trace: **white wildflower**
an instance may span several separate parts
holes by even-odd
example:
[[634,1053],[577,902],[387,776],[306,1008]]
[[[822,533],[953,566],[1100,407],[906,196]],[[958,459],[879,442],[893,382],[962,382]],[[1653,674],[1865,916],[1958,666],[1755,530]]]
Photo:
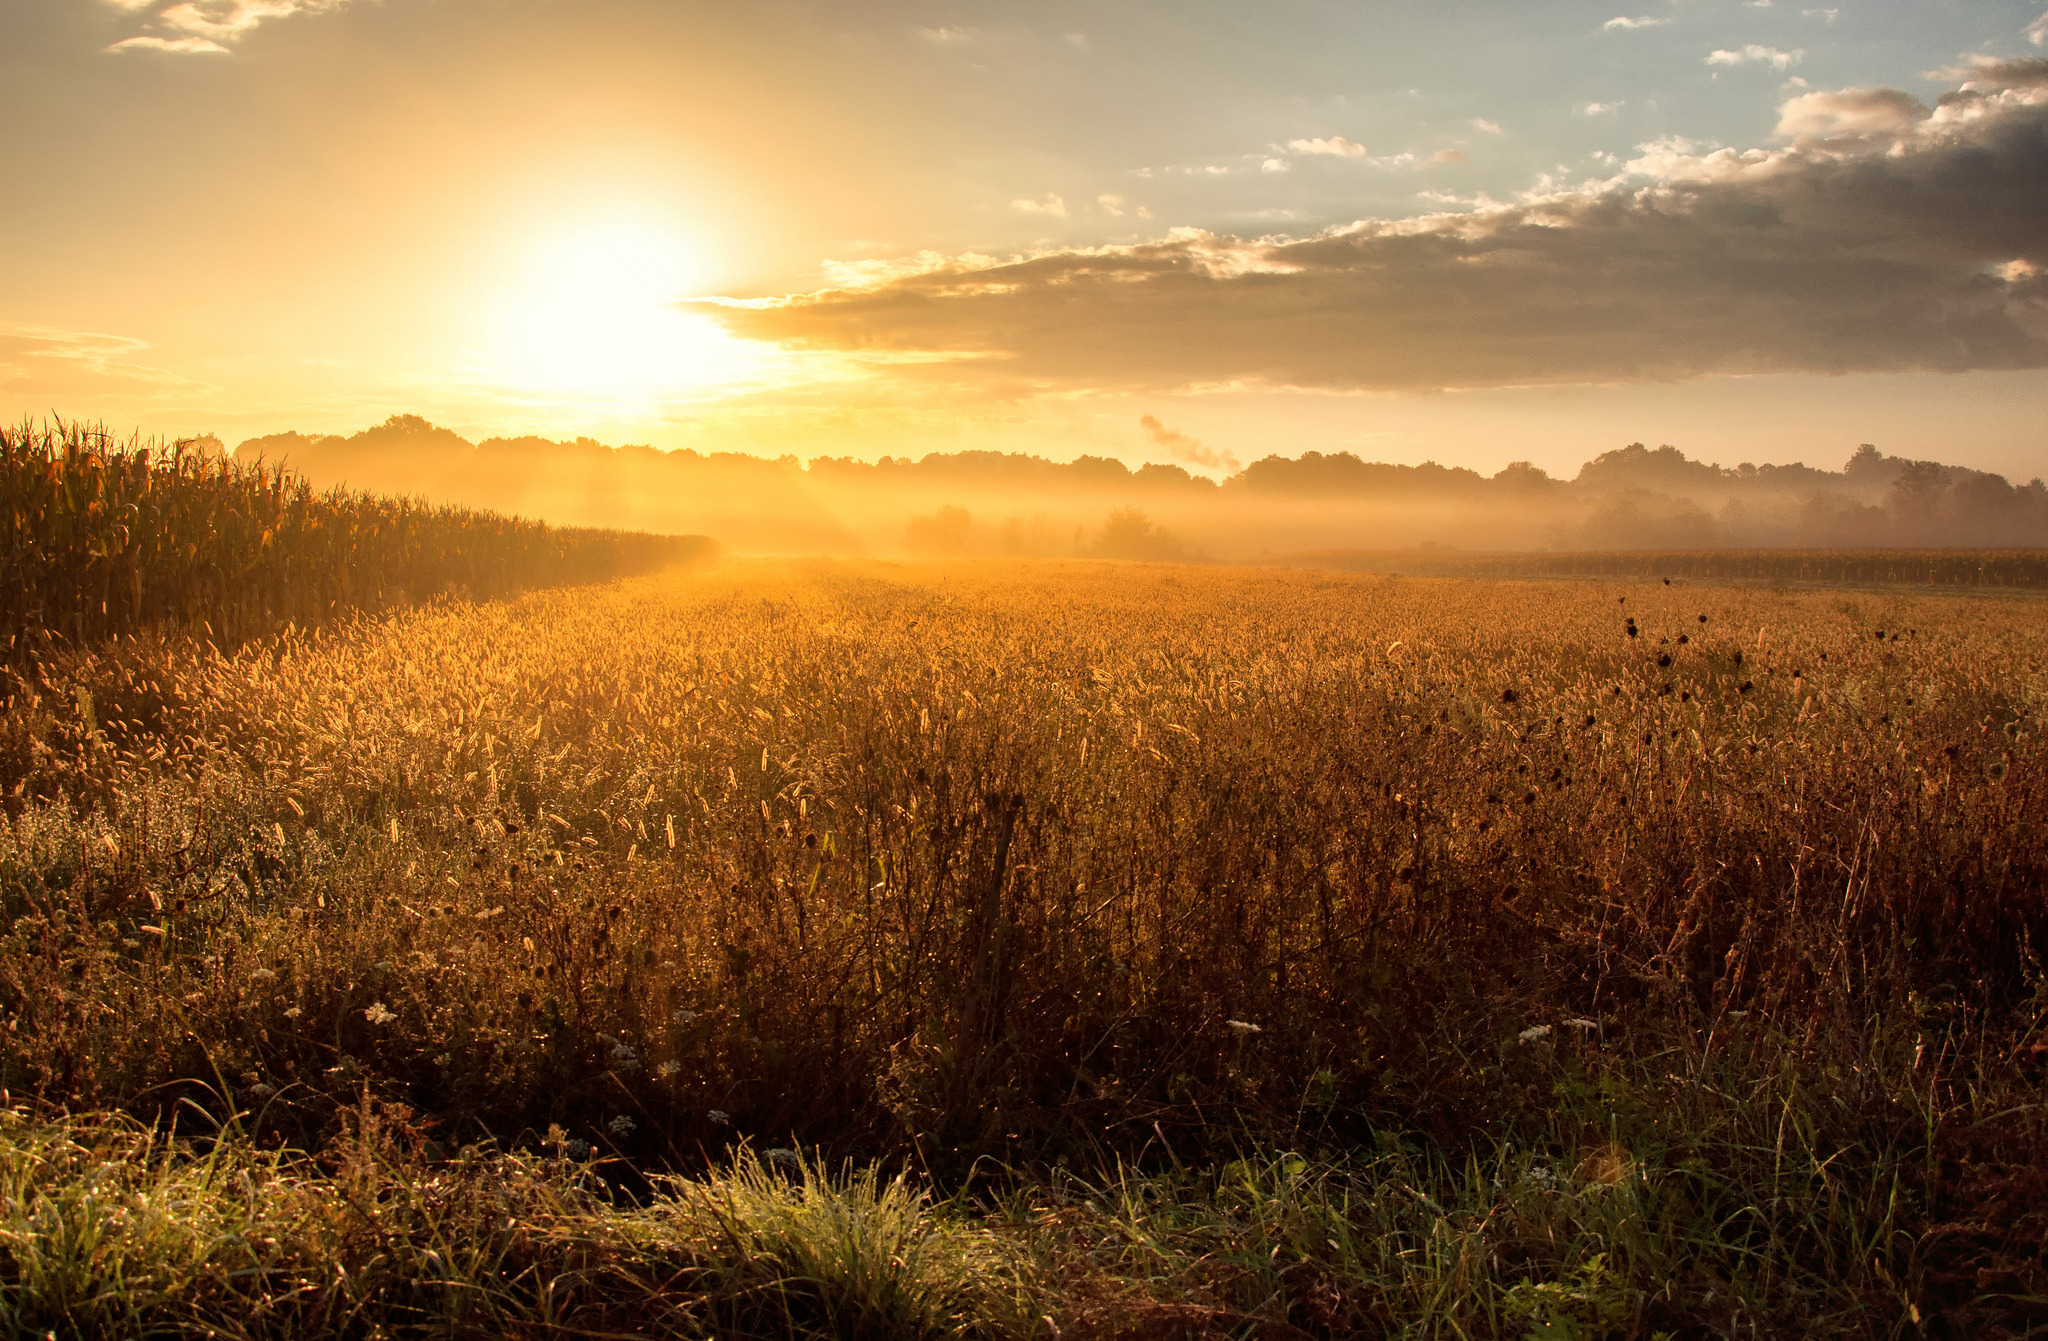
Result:
[[1225,1023],[1230,1030],[1242,1036],[1256,1035],[1262,1032],[1262,1027],[1256,1023],[1228,1018]]
[[731,1115],[725,1111],[713,1109],[707,1113],[707,1118],[712,1124],[721,1126],[728,1125],[731,1121]]
[[1548,1037],[1552,1032],[1552,1026],[1545,1024],[1532,1026],[1521,1031],[1518,1036],[1520,1041],[1525,1044]]
[[383,1002],[379,1001],[373,1003],[363,1011],[364,1018],[372,1025],[385,1025],[398,1018]]
[[679,1063],[671,1059],[664,1061],[657,1066],[656,1071],[657,1076],[663,1080],[671,1079],[680,1072],[681,1068]]
[[636,1129],[637,1125],[629,1115],[621,1114],[616,1116],[607,1124],[610,1131],[617,1137],[622,1139],[628,1136]]
[[250,982],[260,986],[265,986],[278,982],[279,976],[275,971],[266,967],[253,970],[249,976]]
[[1585,1018],[1570,1018],[1562,1022],[1565,1026],[1582,1031],[1594,1031],[1601,1028],[1599,1022]]

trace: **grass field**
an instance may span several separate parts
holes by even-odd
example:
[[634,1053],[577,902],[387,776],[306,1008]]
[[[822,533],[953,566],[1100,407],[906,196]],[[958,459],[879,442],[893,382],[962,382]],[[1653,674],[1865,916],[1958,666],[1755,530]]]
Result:
[[751,563],[362,618],[222,652],[133,638],[19,673],[0,717],[0,1084],[0,1335],[212,1328],[220,1334],[1412,1335],[1416,1336],[2021,1335],[2048,1330],[2048,1113],[2043,1104],[2048,778],[2041,741],[2048,631],[2031,599],[1778,593],[1653,580],[1543,583],[1084,564],[911,564]]

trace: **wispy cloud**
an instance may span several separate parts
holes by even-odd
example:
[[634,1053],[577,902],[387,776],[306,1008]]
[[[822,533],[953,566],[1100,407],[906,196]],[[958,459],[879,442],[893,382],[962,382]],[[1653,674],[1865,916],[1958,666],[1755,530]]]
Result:
[[1659,17],[1643,16],[1637,17],[1617,16],[1606,21],[1602,26],[1604,30],[1632,30],[1668,26],[1674,21],[1668,17]]
[[108,46],[107,51],[140,50],[156,50],[182,54],[229,54],[229,48],[209,39],[197,37],[168,38],[156,36],[143,35],[124,39]]
[[1043,201],[1024,198],[1014,199],[1011,203],[1013,208],[1023,213],[1058,217],[1063,218],[1068,217],[1069,211],[1064,199],[1057,194],[1048,194]]
[[1809,8],[1801,11],[1803,18],[1816,19],[1828,25],[1834,24],[1841,14],[1839,8]]
[[1774,148],[1706,148],[1672,140],[1648,146],[1610,178],[1419,218],[1367,219],[1307,236],[1239,237],[1184,228],[1136,245],[1051,250],[995,264],[956,262],[862,290],[803,294],[713,313],[736,334],[860,358],[917,356],[887,374],[1022,391],[1162,390],[1231,384],[1381,390],[1631,381],[1711,375],[2048,367],[2048,60],[1982,62],[1928,110],[1900,90],[1854,89],[1790,98],[1779,111],[1789,142]]
[[1752,43],[1737,49],[1716,49],[1705,58],[1705,63],[1711,66],[1729,67],[1750,64],[1764,64],[1782,72],[1801,62],[1805,54],[1802,48],[1788,51]]
[[80,395],[206,389],[206,385],[140,361],[150,346],[140,339],[100,332],[80,331],[24,324],[0,323],[0,387],[26,387],[46,395]]
[[1140,425],[1152,443],[1166,451],[1173,460],[1202,468],[1235,473],[1240,467],[1240,460],[1228,450],[1212,449],[1191,436],[1169,428],[1153,415],[1146,414],[1140,417]]
[[1286,149],[1291,153],[1304,156],[1328,156],[1356,159],[1365,157],[1367,152],[1365,147],[1340,136],[1334,137],[1298,138],[1287,142]]
[[184,0],[166,5],[160,0],[104,0],[122,11],[142,16],[144,31],[112,43],[107,51],[150,50],[184,54],[225,54],[246,35],[267,22],[301,13],[316,14],[339,10],[349,0]]
[[1615,101],[1603,102],[1596,101],[1586,103],[1579,108],[1580,114],[1588,116],[1599,116],[1612,115],[1625,105],[1625,101]]
[[1500,124],[1484,118],[1472,118],[1470,124],[1480,131],[1494,135],[1500,135],[1504,133]]
[[2048,46],[2048,12],[2044,12],[2041,16],[2034,20],[2025,30],[2025,35],[2034,46]]

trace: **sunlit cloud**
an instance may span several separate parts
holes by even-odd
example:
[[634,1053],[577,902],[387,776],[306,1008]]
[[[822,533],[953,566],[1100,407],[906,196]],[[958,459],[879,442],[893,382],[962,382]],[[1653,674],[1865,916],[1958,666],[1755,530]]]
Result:
[[1500,135],[1504,133],[1502,126],[1495,122],[1484,118],[1472,118],[1470,124],[1480,131],[1493,135]]
[[1809,8],[1801,11],[1803,18],[1816,19],[1826,24],[1831,25],[1835,23],[1839,17],[1841,11],[1837,8]]
[[1593,101],[1583,105],[1578,109],[1582,115],[1594,117],[1613,115],[1626,103],[1622,101],[1609,101],[1605,102]]
[[1716,49],[1705,58],[1705,63],[1711,66],[1729,67],[1750,64],[1763,64],[1782,72],[1801,62],[1806,54],[1802,48],[1788,51],[1752,43],[1737,49]]
[[1288,141],[1285,148],[1293,154],[1308,156],[1328,156],[1355,159],[1366,157],[1365,147],[1340,136],[1335,137],[1299,138]]
[[1982,370],[2048,367],[2048,60],[1972,65],[1970,80],[1928,109],[1898,89],[1847,89],[1792,98],[1779,109],[1786,145],[1734,150],[1669,139],[1646,146],[1612,177],[1418,219],[1367,219],[1305,237],[1237,237],[1185,228],[1137,245],[1047,251],[992,264],[956,262],[866,289],[809,293],[715,313],[731,332],[798,350],[945,353],[949,360],[905,367],[904,375],[1064,393],[1236,386],[1400,390],[1659,380],[1707,375]]
[[2048,46],[2048,12],[2044,12],[2041,16],[2034,20],[2025,31],[2025,35],[2032,44],[2038,46]]
[[1674,21],[1668,17],[1653,17],[1645,16],[1639,17],[1617,16],[1606,21],[1602,26],[1605,30],[1631,30],[1667,26]]
[[127,38],[112,44],[106,50],[110,51],[139,50],[155,50],[183,54],[229,54],[229,48],[209,39],[198,37],[168,38],[144,35]]
[[1930,110],[1914,96],[1892,88],[1848,88],[1843,90],[1814,92],[1792,98],[1781,106],[1777,133],[1784,137],[1896,134],[1930,115]]
[[339,10],[348,0],[184,0],[164,6],[160,0],[106,0],[115,7],[132,14],[145,15],[144,27],[151,30],[112,43],[107,51],[150,50],[189,54],[216,54],[225,52],[256,28],[272,20],[302,13],[315,14]]
[[1064,199],[1057,194],[1048,194],[1042,201],[1025,198],[1014,199],[1011,203],[1013,208],[1022,213],[1050,216],[1063,218],[1068,217],[1069,211]]

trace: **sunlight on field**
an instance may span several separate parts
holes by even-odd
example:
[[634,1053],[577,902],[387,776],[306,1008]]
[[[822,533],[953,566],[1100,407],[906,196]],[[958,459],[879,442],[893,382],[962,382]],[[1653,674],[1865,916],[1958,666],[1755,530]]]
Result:
[[[690,574],[415,610],[219,654],[128,643],[18,681],[0,730],[5,787],[0,1063],[10,1093],[94,1107],[233,1102],[267,1138],[317,1145],[374,1095],[431,1118],[442,1140],[500,1139],[664,1165],[749,1140],[863,1154],[910,1150],[935,1175],[1117,1158],[1229,1161],[1240,1138],[1319,1153],[1259,1197],[1311,1176],[1377,1207],[1345,1151],[1406,1159],[1410,1139],[1483,1154],[1486,1176],[1415,1166],[1471,1207],[1469,1251],[1541,1265],[1577,1318],[1681,1276],[1787,1319],[1947,1268],[1916,1241],[1950,1214],[1900,1181],[1933,1130],[2021,1142],[2026,1116],[1968,1125],[2024,1101],[2044,811],[2039,733],[2048,633],[2033,602],[1783,593],[1629,582],[1519,584],[1104,564],[725,564]],[[1319,1202],[1298,1260],[1450,1318],[1536,1305],[1512,1271],[1353,1250],[1345,1212]],[[1200,1278],[1193,1248],[1178,1287],[1294,1312]]]

